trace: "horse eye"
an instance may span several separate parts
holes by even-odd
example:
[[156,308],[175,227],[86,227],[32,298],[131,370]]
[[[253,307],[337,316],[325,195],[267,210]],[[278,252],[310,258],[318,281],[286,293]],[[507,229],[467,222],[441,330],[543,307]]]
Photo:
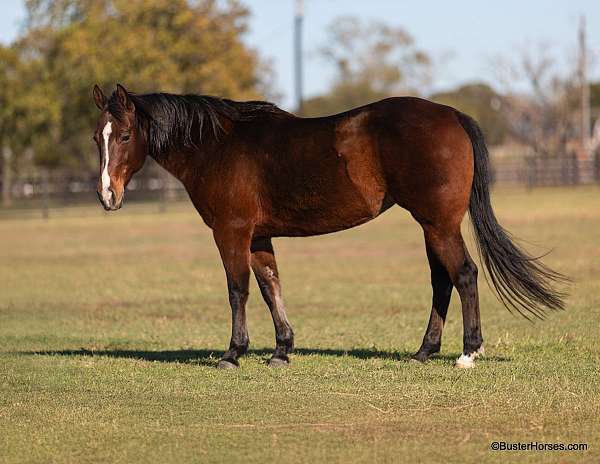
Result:
[[128,133],[123,133],[125,134],[121,134],[121,142],[125,143],[129,141],[130,139],[130,134]]

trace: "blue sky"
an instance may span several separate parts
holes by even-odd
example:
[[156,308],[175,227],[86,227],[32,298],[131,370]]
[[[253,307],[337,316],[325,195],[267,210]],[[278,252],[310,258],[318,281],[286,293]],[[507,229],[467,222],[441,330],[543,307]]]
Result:
[[[382,20],[394,25],[401,25],[413,35],[418,46],[444,62],[437,68],[434,83],[435,89],[442,89],[473,80],[495,81],[496,72],[490,62],[494,56],[514,57],[518,49],[543,42],[560,61],[559,66],[564,73],[575,61],[577,24],[581,13],[587,16],[589,49],[593,52],[592,77],[598,77],[600,68],[600,0],[504,0],[500,1],[464,0],[305,0],[304,54],[305,58],[305,93],[309,96],[325,91],[331,81],[333,70],[317,56],[317,48],[326,41],[326,26],[337,16],[350,15],[366,19]],[[295,0],[241,0],[252,12],[247,42],[258,49],[262,55],[271,60],[276,73],[277,90],[283,95],[281,102],[286,107],[293,106],[292,23]],[[23,0],[2,0],[0,7],[0,41],[8,43],[17,35],[24,13]]]

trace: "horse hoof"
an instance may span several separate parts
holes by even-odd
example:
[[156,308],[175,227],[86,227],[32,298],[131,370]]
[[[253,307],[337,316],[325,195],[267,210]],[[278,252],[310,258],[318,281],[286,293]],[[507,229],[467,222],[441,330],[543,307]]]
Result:
[[217,368],[222,369],[235,369],[239,367],[237,364],[229,360],[221,359],[217,365]]
[[473,368],[476,366],[475,365],[472,354],[471,356],[467,356],[463,354],[456,360],[455,366],[456,368],[467,369]]
[[426,353],[420,352],[413,354],[410,359],[409,362],[414,363],[424,364],[428,361],[429,357]]
[[474,360],[479,357],[482,357],[484,354],[484,349],[482,345],[477,351],[473,352],[469,355],[462,354],[457,360],[455,366],[458,368],[474,368],[475,366]]
[[283,359],[278,357],[274,357],[270,359],[269,358],[268,365],[271,367],[288,367],[289,365],[289,360]]

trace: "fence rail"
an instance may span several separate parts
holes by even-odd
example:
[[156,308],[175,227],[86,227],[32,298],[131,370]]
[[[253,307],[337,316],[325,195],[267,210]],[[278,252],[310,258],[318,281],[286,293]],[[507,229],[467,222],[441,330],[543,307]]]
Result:
[[[493,182],[498,185],[525,186],[531,188],[541,186],[569,186],[589,184],[600,184],[600,156],[584,161],[578,160],[573,154],[554,158],[527,157],[493,160]],[[13,209],[40,209],[43,215],[47,217],[49,208],[89,203],[96,200],[97,176],[80,177],[68,176],[58,173],[48,173],[37,177],[17,179],[11,186],[11,200]],[[162,202],[165,206],[169,202],[188,198],[181,183],[154,165],[150,165],[132,180],[127,188],[127,202]]]
[[567,186],[600,183],[600,156],[596,156],[592,159],[584,160],[578,159],[574,154],[556,157],[535,157],[531,156],[507,160],[496,160],[493,164],[494,182],[500,185],[523,185],[528,187],[549,186]]
[[[97,177],[78,178],[49,175],[45,177],[22,179],[12,184],[12,199],[16,205],[24,205],[45,199],[53,204],[72,204],[83,203],[96,200]],[[127,197],[129,201],[148,201],[159,200],[164,198],[175,199],[186,194],[182,185],[174,179],[163,176],[146,176],[132,179],[127,188]]]

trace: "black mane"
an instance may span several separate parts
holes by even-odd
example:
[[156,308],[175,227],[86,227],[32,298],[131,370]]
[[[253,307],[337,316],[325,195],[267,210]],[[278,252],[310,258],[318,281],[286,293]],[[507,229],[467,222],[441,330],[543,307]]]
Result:
[[[136,107],[136,119],[139,129],[147,131],[150,156],[158,157],[171,150],[190,148],[197,148],[208,131],[217,141],[224,130],[222,122],[224,118],[234,121],[249,121],[268,116],[283,116],[289,114],[274,104],[266,101],[254,101],[240,102],[222,98],[194,94],[180,95],[165,93],[137,94],[128,93],[129,97]],[[124,110],[115,91],[108,102],[108,111],[118,120],[123,120]]]

